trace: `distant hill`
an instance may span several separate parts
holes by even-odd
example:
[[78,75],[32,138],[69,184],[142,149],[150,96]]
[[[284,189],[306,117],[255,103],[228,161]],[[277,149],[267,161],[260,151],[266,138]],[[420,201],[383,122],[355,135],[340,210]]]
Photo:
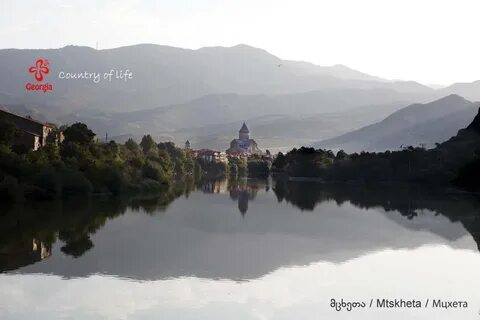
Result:
[[59,118],[61,123],[85,122],[100,136],[104,136],[107,131],[110,137],[129,135],[140,137],[146,133],[152,134],[159,140],[170,140],[181,144],[188,139],[199,148],[210,148],[223,149],[237,133],[239,127],[243,121],[247,121],[255,135],[255,139],[263,146],[269,148],[290,147],[310,141],[314,141],[320,137],[327,138],[347,132],[379,120],[408,103],[404,100],[404,95],[389,89],[373,89],[369,90],[355,89],[333,89],[286,95],[241,95],[233,94],[204,96],[186,103],[133,112],[108,114],[100,112],[92,115],[72,114]]
[[[184,103],[206,95],[228,94],[251,95],[264,94],[269,95],[292,94],[318,90],[347,89],[372,89],[377,88],[388,89],[407,94],[434,94],[433,89],[414,82],[396,82],[388,81],[339,65],[328,67],[319,66],[305,62],[283,60],[263,50],[245,45],[239,45],[232,47],[211,47],[194,50],[149,44],[137,45],[104,50],[97,50],[87,47],[68,46],[60,49],[8,49],[0,50],[0,104],[23,104],[40,108],[50,116],[64,115],[73,111],[77,113],[108,112],[126,112]],[[39,58],[49,59],[50,72],[45,79],[54,85],[54,91],[44,94],[26,92],[24,88],[26,82],[33,80],[27,69]],[[129,69],[133,74],[133,79],[127,82],[119,81],[102,81],[96,84],[89,80],[58,80],[59,71],[70,72],[107,72],[112,69],[122,70]]]
[[[149,133],[176,141],[189,137],[197,141],[199,147],[222,146],[240,121],[258,123],[257,132],[269,147],[285,147],[327,139],[375,122],[404,105],[429,101],[454,93],[470,98],[478,96],[480,82],[468,84],[457,84],[437,90],[412,81],[392,81],[367,74],[342,65],[320,66],[308,62],[284,60],[264,50],[243,44],[231,47],[208,47],[194,50],[151,44],[141,44],[103,50],[86,47],[70,46],[58,49],[0,49],[0,105],[21,106],[16,112],[63,124],[83,121],[100,136],[137,136]],[[133,74],[133,79],[127,82],[118,81],[94,83],[90,80],[58,80],[58,72],[107,72],[112,69],[122,70],[129,69]],[[54,91],[47,94],[27,92],[23,86],[33,78],[26,70],[39,58],[49,59],[50,72],[45,79],[54,85]],[[392,137],[390,141],[385,141],[377,147],[390,146],[397,137]],[[217,127],[230,124],[235,127],[225,127],[223,138]],[[414,135],[436,136],[432,133],[418,132]],[[417,142],[415,138],[406,142]],[[450,123],[452,128],[458,124]],[[436,127],[434,122],[429,128]]]
[[480,80],[469,83],[456,83],[448,87],[437,90],[438,93],[442,95],[457,94],[469,100],[474,101],[480,101]]
[[[439,145],[436,149],[443,152],[444,155],[449,155],[449,162],[463,164],[475,158],[479,162],[480,148],[480,109],[477,103],[477,111],[472,121],[469,121],[468,126],[461,128],[458,133]],[[475,173],[480,173],[480,170]]]
[[456,134],[458,130],[467,126],[476,114],[479,104],[471,102],[457,95],[450,95],[441,99],[425,104],[414,104],[395,112],[383,120],[379,122],[348,133],[334,138],[321,141],[314,144],[314,147],[332,149],[343,149],[348,152],[396,150],[410,145],[417,146],[433,147],[437,143],[443,142]]
[[[280,151],[284,152],[296,146],[315,141],[320,137],[329,138],[350,131],[355,128],[359,128],[372,122],[380,120],[401,107],[401,103],[391,104],[373,105],[358,107],[353,110],[309,115],[269,115],[252,118],[246,120],[252,132],[251,133],[262,149],[268,149],[274,152]],[[166,133],[156,135],[159,141],[170,140],[181,145],[188,139],[194,148],[210,148],[222,150],[227,146],[233,137],[237,135],[237,131],[243,121],[235,121],[201,127],[185,128]]]

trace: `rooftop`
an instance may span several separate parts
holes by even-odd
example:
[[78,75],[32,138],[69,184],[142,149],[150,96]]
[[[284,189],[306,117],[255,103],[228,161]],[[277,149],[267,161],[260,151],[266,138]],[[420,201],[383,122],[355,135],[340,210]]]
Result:
[[249,130],[245,123],[246,122],[244,122],[239,132],[245,133],[249,133]]
[[29,115],[25,116],[22,116],[10,111],[5,110],[0,107],[0,113],[4,113],[9,114],[16,117],[20,118],[36,123],[46,126],[51,127],[55,127],[55,125],[51,123],[45,123],[34,119],[30,116]]

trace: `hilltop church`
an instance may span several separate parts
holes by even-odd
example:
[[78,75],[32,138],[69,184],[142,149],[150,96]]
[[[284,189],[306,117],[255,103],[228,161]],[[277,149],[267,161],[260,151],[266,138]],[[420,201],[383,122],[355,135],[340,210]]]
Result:
[[239,132],[239,139],[233,139],[230,144],[230,148],[226,150],[226,153],[230,155],[241,155],[258,154],[262,154],[262,151],[258,147],[256,142],[254,139],[250,139],[250,132],[248,128],[244,122]]

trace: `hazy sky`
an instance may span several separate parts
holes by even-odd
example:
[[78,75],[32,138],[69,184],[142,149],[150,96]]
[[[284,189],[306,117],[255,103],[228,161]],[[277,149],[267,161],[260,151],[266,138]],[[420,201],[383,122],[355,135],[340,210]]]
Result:
[[448,83],[480,80],[480,0],[296,0],[292,1],[272,0],[167,0],[159,1],[119,0],[113,1],[91,0],[0,0],[0,48],[56,48],[71,44],[95,47],[97,40],[101,49],[141,43],[155,43],[194,49],[205,46],[230,46],[243,43],[262,48],[284,59],[305,60],[321,65],[343,64],[367,73],[391,79],[416,80],[425,83]]

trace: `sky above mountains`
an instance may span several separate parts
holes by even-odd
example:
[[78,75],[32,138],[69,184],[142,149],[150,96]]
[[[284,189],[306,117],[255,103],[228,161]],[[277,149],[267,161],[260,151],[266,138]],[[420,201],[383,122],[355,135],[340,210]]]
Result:
[[64,0],[24,1],[0,0],[0,48],[56,48],[71,44],[95,47],[97,43],[100,49],[110,48],[140,43],[154,43],[195,49],[206,46],[231,46],[242,43],[262,48],[284,59],[303,60],[322,65],[343,64],[366,73],[390,79],[413,80],[428,84],[450,84],[454,82],[468,82],[480,79],[480,43],[477,39],[479,0],[404,0],[400,1],[368,0],[338,0],[334,1],[312,0],[287,1],[259,0],[227,1],[223,0],[115,1],[87,0],[83,1]]

